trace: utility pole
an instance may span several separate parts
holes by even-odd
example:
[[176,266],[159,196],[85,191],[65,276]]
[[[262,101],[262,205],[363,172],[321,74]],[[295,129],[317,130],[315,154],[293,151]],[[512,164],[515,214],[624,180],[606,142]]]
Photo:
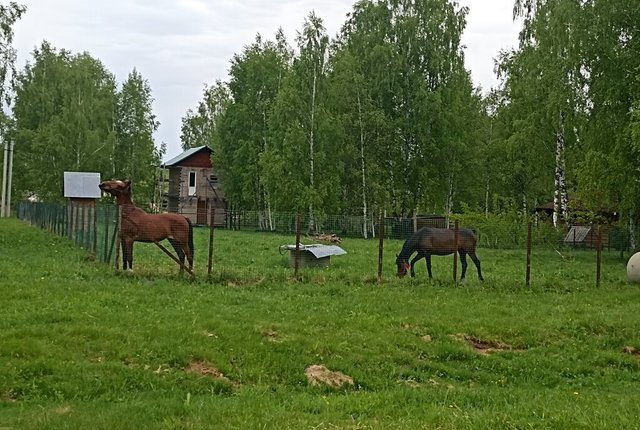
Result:
[[0,206],[0,217],[4,217],[5,215],[6,190],[7,170],[8,151],[8,147],[5,142],[4,147],[3,172],[2,183],[1,201]]
[[7,142],[9,147],[8,172],[6,192],[7,198],[6,196],[5,216],[8,217],[11,215],[11,207],[12,185],[13,158],[14,141]]
[[11,190],[13,162],[13,152],[14,142],[10,141],[8,142],[4,142],[4,148],[3,171],[1,200],[0,211],[0,217],[9,217],[11,212]]

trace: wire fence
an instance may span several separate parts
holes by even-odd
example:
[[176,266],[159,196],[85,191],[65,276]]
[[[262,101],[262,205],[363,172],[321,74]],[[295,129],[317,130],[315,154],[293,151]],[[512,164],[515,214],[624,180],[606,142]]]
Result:
[[20,202],[16,209],[17,218],[36,226],[49,231],[61,237],[67,238],[77,246],[89,250],[101,262],[109,263],[113,261],[117,235],[117,208],[113,205],[96,205],[88,202],[63,204],[55,203],[44,203]]
[[[223,228],[234,230],[273,232],[283,234],[296,234],[298,245],[300,234],[310,236],[366,238],[379,240],[379,255],[381,257],[385,239],[407,240],[417,231],[424,227],[436,227],[455,231],[455,244],[451,238],[440,244],[442,248],[432,250],[435,255],[451,254],[447,246],[457,249],[464,237],[462,230],[466,228],[472,229],[479,248],[485,248],[527,251],[527,259],[531,258],[531,248],[545,248],[562,252],[567,249],[581,249],[592,250],[598,253],[603,250],[624,252],[633,251],[631,236],[628,229],[613,225],[578,225],[557,229],[547,220],[520,218],[509,215],[462,214],[453,216],[449,219],[438,215],[418,216],[412,218],[361,216],[311,216],[294,213],[275,213],[267,214],[255,211],[227,210],[224,216]],[[20,202],[17,206],[17,218],[71,240],[76,246],[88,249],[100,262],[115,263],[118,250],[116,246],[118,235],[118,210],[116,206],[97,204],[93,201],[78,200],[65,203]],[[216,226],[220,226],[220,221],[216,218]],[[213,251],[211,242],[209,248],[211,255]],[[296,251],[296,260],[301,257]],[[210,242],[214,239],[211,232]],[[379,279],[382,272],[380,266]]]
[[[383,217],[385,236],[390,239],[406,240],[422,227],[449,228],[453,230],[456,219],[462,228],[472,228],[477,235],[479,247],[497,249],[525,249],[528,241],[528,222],[532,221],[531,246],[561,249],[569,247],[573,248],[596,249],[596,230],[601,229],[601,246],[607,250],[630,251],[632,247],[630,234],[627,228],[614,225],[579,225],[556,228],[549,221],[542,218],[527,218],[504,215],[461,214],[453,216],[449,219],[436,215],[417,216],[412,218],[394,217]],[[376,238],[379,230],[380,218],[371,214],[366,216],[340,215],[327,215],[311,217],[307,214],[300,214],[300,224],[302,233],[307,235],[328,234],[335,234],[341,237],[362,238]],[[269,215],[262,212],[234,210],[227,211],[224,226],[230,229],[252,231],[267,231],[286,234],[294,234],[296,230],[297,213],[273,213]]]

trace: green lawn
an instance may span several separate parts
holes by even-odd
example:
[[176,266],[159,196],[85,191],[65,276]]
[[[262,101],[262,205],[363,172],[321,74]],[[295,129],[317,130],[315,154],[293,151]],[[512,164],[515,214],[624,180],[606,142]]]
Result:
[[[626,283],[625,262],[615,253],[603,253],[602,286],[595,288],[595,255],[590,252],[534,250],[531,289],[524,288],[525,252],[478,249],[486,281],[480,284],[472,264],[464,287],[451,284],[451,257],[434,257],[434,281],[427,281],[423,262],[418,266],[416,279],[395,279],[393,262],[402,242],[386,241],[383,284],[377,284],[377,240],[345,239],[341,245],[349,254],[333,258],[328,269],[304,269],[297,281],[277,246],[293,242],[292,236],[216,230],[213,278],[207,281],[208,230],[196,229],[196,281],[178,274],[176,265],[153,245],[135,244],[134,273],[118,273],[65,241],[14,219],[0,221],[0,429],[139,429],[266,428],[270,429],[545,428],[637,428],[640,411],[640,358],[632,352],[640,348],[640,288]],[[317,363],[350,376],[355,383],[339,389],[308,384],[304,369]]]

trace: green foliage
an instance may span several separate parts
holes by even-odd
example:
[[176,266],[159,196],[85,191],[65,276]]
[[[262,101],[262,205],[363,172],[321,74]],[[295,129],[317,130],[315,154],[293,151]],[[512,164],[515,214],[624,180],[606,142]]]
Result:
[[[192,136],[184,130],[207,127],[216,129],[214,163],[222,172],[221,183],[229,200],[242,208],[263,211],[308,211],[310,221],[327,214],[356,214],[366,218],[370,213],[384,210],[404,216],[418,209],[446,213],[458,207],[460,199],[479,203],[490,173],[484,161],[488,121],[480,95],[473,87],[464,65],[460,42],[467,10],[445,0],[422,0],[417,2],[371,1],[359,2],[338,36],[330,41],[320,17],[312,13],[306,18],[296,40],[297,50],[293,53],[280,31],[275,42],[263,41],[260,36],[231,61],[229,87],[230,101],[222,114],[214,119],[189,113],[184,121],[183,139]],[[189,121],[198,119],[198,126],[188,126]]]
[[[16,55],[16,50],[12,47],[14,33],[12,28],[26,11],[26,7],[13,1],[6,4],[0,4],[0,99],[2,103],[10,104],[13,95],[12,88],[15,79],[16,71],[15,67]],[[4,121],[5,114],[4,109],[0,114]]]
[[215,150],[217,146],[214,142],[216,135],[216,124],[219,116],[223,114],[229,102],[229,91],[225,84],[218,80],[215,85],[211,87],[205,87],[203,94],[203,100],[200,101],[195,112],[189,109],[186,114],[182,119],[181,134],[182,147],[184,151],[191,148],[203,146],[207,146]]
[[59,51],[44,41],[40,48],[33,50],[33,60],[18,74],[14,109],[15,128],[12,132],[16,143],[14,177],[15,190],[20,197],[35,196],[44,201],[56,201],[62,198],[63,171],[79,171],[100,172],[104,176],[130,178],[135,181],[141,203],[150,202],[154,185],[154,173],[165,147],[155,148],[153,134],[158,126],[152,111],[151,90],[147,81],[134,69],[123,84],[121,91],[117,91],[115,78],[100,61],[93,58],[87,53],[73,54],[63,49]]
[[518,0],[515,6],[516,15],[523,18],[519,49],[510,53],[502,53],[498,67],[504,79],[495,121],[499,125],[497,141],[507,152],[504,192],[517,198],[550,200],[554,165],[552,143],[559,134],[564,135],[567,145],[567,173],[570,194],[581,201],[583,208],[594,212],[604,209],[620,212],[635,223],[639,211],[636,160],[633,130],[640,82],[636,77],[640,63],[638,57],[638,28],[639,10],[633,1],[623,1],[610,8],[606,2],[595,0],[577,2],[568,0],[554,1]]
[[111,172],[110,160],[116,136],[113,127],[116,104],[115,79],[102,64],[85,53],[74,55],[64,50],[58,52],[45,41],[41,47],[33,52],[35,62],[27,65],[19,75],[13,112],[15,119],[15,182],[17,194],[23,196],[34,194],[41,199],[50,201],[62,198],[63,171],[78,171]]
[[528,223],[532,221],[532,244],[550,247],[560,247],[565,234],[564,229],[554,227],[549,219],[533,219],[514,210],[505,211],[497,213],[480,213],[467,210],[452,217],[452,220],[459,220],[459,227],[473,228],[478,233],[478,244],[482,247],[502,249],[524,249],[527,245]]
[[151,89],[147,81],[134,69],[129,75],[117,96],[115,123],[116,140],[112,158],[112,174],[114,178],[124,178],[132,180],[136,189],[135,193],[137,203],[143,206],[152,200],[155,187],[155,168],[160,165],[161,159],[164,152],[164,145],[160,150],[156,149],[153,138],[153,133],[157,130],[159,123],[153,113]]
[[230,80],[228,84],[230,95],[230,101],[224,112],[217,120],[216,149],[213,162],[220,171],[226,198],[244,208],[267,212],[272,202],[264,185],[266,175],[261,159],[273,144],[269,126],[271,119],[273,105],[289,67],[290,55],[283,35],[280,31],[276,36],[276,42],[264,41],[259,35],[253,44],[246,47],[241,55],[234,56],[230,69]]

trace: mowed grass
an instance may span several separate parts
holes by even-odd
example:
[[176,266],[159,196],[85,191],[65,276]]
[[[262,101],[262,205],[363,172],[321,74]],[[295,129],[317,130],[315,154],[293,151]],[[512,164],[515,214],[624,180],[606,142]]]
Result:
[[[349,254],[333,258],[328,269],[302,269],[298,281],[277,246],[294,242],[291,236],[216,230],[212,279],[207,279],[208,230],[196,230],[196,280],[177,274],[177,267],[154,245],[135,244],[134,273],[120,274],[65,241],[14,219],[0,221],[0,429],[164,429],[271,428],[275,429],[540,428],[637,428],[640,411],[640,359],[635,352],[640,346],[640,289],[626,283],[625,261],[616,253],[604,252],[601,287],[595,287],[595,255],[590,252],[534,250],[531,288],[524,288],[525,251],[479,250],[486,282],[480,283],[471,264],[464,287],[451,283],[452,257],[434,257],[434,281],[428,281],[421,261],[416,279],[395,279],[393,262],[402,242],[386,241],[383,283],[377,284],[377,240],[345,239],[341,245]],[[354,383],[340,388],[310,385],[304,370],[315,363],[350,376]]]

